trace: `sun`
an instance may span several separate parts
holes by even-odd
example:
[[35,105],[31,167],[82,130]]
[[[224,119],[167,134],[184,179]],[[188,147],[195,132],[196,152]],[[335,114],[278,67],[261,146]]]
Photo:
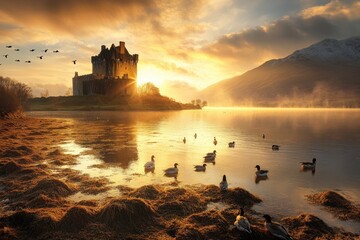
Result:
[[149,66],[143,66],[140,68],[138,68],[137,83],[138,86],[142,85],[148,82],[154,83],[153,84],[157,87],[161,87],[161,86],[165,80],[166,76],[164,76],[164,72],[156,68]]

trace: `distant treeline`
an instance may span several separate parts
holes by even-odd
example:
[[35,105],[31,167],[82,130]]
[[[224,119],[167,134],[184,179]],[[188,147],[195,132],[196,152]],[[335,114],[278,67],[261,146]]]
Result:
[[5,78],[0,76],[0,117],[2,118],[22,110],[25,105],[27,101],[31,96],[31,89],[27,85],[18,82],[9,78]]

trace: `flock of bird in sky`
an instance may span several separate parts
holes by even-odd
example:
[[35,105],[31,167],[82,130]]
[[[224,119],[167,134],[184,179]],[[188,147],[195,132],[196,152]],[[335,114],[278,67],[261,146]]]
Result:
[[[14,51],[19,52],[20,50],[19,48],[15,48],[14,49],[12,45],[7,45],[6,48],[8,49],[12,49],[12,47],[14,50]],[[10,55],[8,53],[3,55],[4,59],[5,57],[7,60]],[[41,52],[46,53],[50,50],[48,49],[45,49],[41,50]],[[41,61],[44,57],[44,55],[40,55],[42,56],[36,56],[37,59],[38,57]],[[54,53],[59,53],[60,51],[56,49],[56,50],[51,51]],[[26,60],[23,62],[27,63],[31,63],[31,60]],[[13,61],[17,62],[21,62],[21,60],[20,59],[16,59]],[[31,49],[28,51],[33,52],[37,51],[35,50],[37,49]],[[73,64],[76,64],[77,60],[72,60]],[[1,66],[3,64],[1,63],[0,63]]]

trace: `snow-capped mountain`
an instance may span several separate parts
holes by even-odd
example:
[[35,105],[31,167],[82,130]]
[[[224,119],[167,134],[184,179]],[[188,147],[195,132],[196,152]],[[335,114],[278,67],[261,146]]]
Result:
[[296,51],[292,54],[285,58],[281,61],[295,61],[301,59],[301,60],[305,59],[313,61],[335,62],[342,61],[360,61],[360,37],[353,37],[343,40],[339,41],[334,39],[326,39],[318,43],[314,44],[307,48]]
[[205,89],[201,93],[201,97],[209,102],[210,105],[246,105],[269,106],[285,106],[352,107],[360,107],[360,37],[356,36],[343,40],[326,39],[303,49],[299,50],[284,58],[270,60],[260,66],[241,75],[225,80],[219,82]]

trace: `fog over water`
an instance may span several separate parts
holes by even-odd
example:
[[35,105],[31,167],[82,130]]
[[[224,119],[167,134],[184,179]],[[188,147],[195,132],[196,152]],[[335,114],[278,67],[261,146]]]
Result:
[[[106,193],[95,196],[88,196],[84,194],[76,194],[76,198],[102,198],[108,195],[118,194],[114,186],[123,185],[133,187],[177,181],[184,185],[191,184],[218,184],[225,173],[230,187],[241,187],[262,198],[263,202],[253,208],[277,216],[294,216],[301,212],[313,213],[332,226],[341,226],[350,231],[359,231],[360,225],[351,221],[345,222],[338,220],[318,206],[309,204],[304,195],[326,190],[336,190],[355,202],[360,203],[360,123],[360,110],[330,109],[282,109],[230,108],[206,108],[202,110],[187,111],[143,112],[31,112],[30,116],[64,118],[72,122],[71,127],[63,131],[69,131],[69,138],[60,145],[65,153],[77,156],[78,164],[69,167],[94,177],[105,176],[111,181],[114,188]],[[203,164],[203,155],[214,150],[218,152],[214,163],[207,163],[206,172],[194,172],[194,165]],[[311,161],[314,157],[318,159],[315,171],[301,171],[300,161]],[[164,176],[163,170],[178,162],[179,173],[176,178]],[[269,170],[268,179],[255,179],[255,165],[260,165],[262,169]],[[150,160],[151,154],[155,156],[155,171],[145,173],[143,165]],[[280,145],[279,151],[272,151],[272,144]],[[235,148],[229,148],[227,144],[235,140]],[[217,146],[212,142],[215,136],[217,140]],[[186,144],[182,143],[186,136]]]

